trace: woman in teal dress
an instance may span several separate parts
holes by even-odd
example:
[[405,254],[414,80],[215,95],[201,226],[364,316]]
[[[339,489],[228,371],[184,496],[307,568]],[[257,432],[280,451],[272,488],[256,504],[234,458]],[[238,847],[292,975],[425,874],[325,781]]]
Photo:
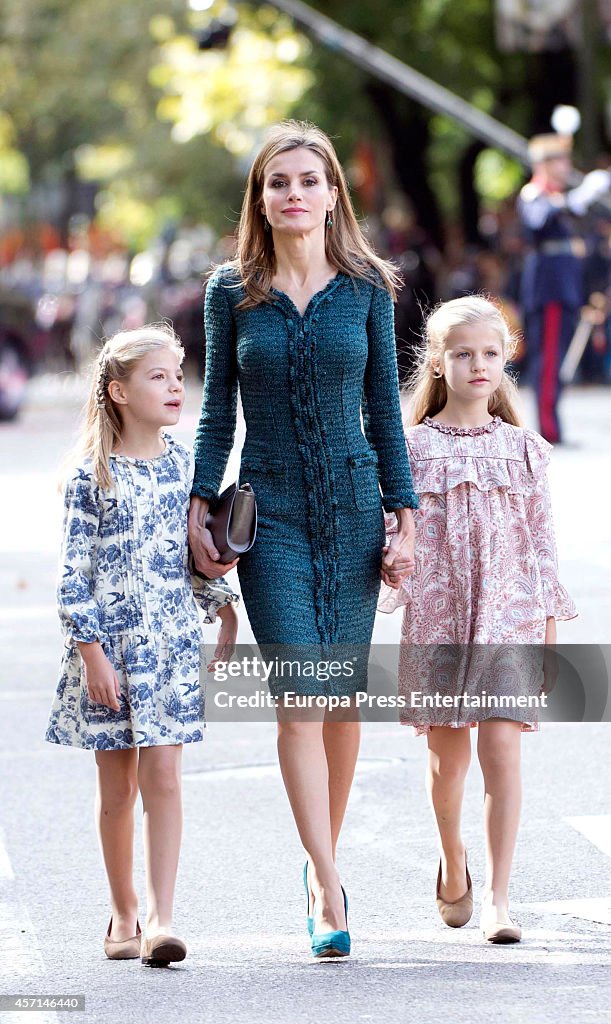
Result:
[[[417,507],[402,429],[394,334],[393,300],[397,281],[393,267],[375,255],[361,232],[350,201],[343,171],[330,141],[318,128],[298,122],[287,122],[271,130],[251,169],[242,210],[236,259],[215,271],[208,284],[205,311],[207,348],[203,403],[194,448],[196,464],[189,530],[197,565],[208,577],[221,575],[211,535],[203,527],[209,501],[217,496],[234,439],[238,385],[247,429],[239,474],[256,492],[259,518],[256,545],[239,560],[238,572],[245,605],[257,643],[268,650],[302,651],[328,661],[348,645],[370,645],[381,577],[394,588],[413,570],[413,508]],[[351,785],[359,744],[359,724],[355,713],[294,721],[280,702],[278,746],[281,769],[299,832],[308,857],[304,871],[313,953],[318,956],[346,955],[350,947],[346,918],[346,902],[335,865],[335,851]],[[366,656],[350,678],[269,680],[272,693],[351,694],[366,687]],[[386,551],[383,509],[396,512],[400,528]]]

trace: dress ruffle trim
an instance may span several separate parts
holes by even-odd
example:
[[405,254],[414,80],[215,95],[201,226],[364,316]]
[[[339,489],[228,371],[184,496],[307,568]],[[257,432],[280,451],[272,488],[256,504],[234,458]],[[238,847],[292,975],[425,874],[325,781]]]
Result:
[[558,620],[568,620],[578,617],[578,612],[575,603],[561,583],[557,580],[542,580],[544,603],[547,617],[552,617]]
[[481,491],[489,491],[499,488],[515,494],[529,494],[545,472],[549,463],[552,446],[533,431],[524,430],[524,449],[500,454],[492,451],[489,456],[482,452],[473,455],[455,454],[447,458],[432,453],[429,457],[425,451],[418,451],[419,445],[410,445],[410,459],[415,490],[420,495],[426,493],[445,493],[464,483],[472,483]]
[[439,421],[433,420],[431,417],[427,416],[421,421],[426,425],[440,431],[440,432],[454,436],[479,436],[484,434],[493,432],[503,422],[499,416],[495,416],[489,423],[475,427],[465,427],[447,424]]
[[377,611],[384,613],[392,613],[398,609],[412,604],[412,592],[411,577],[407,577],[400,585],[399,588],[395,590],[383,582],[381,586],[377,606]]

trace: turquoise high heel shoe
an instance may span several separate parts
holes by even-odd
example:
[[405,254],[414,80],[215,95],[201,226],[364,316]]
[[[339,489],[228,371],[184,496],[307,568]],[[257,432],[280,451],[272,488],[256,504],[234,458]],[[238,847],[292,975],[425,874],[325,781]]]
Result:
[[[331,932],[316,934],[315,931],[312,935],[311,944],[312,954],[315,958],[330,957],[342,957],[349,956],[351,948],[351,942],[348,930],[336,930]],[[342,890],[346,916],[346,925],[348,922],[347,918],[348,912],[348,902],[346,893],[342,885]]]
[[310,894],[307,879],[307,875],[308,861],[305,862],[303,872],[303,882],[306,893],[307,907],[307,926],[310,937],[312,937],[314,928],[314,917],[309,915],[310,909]]

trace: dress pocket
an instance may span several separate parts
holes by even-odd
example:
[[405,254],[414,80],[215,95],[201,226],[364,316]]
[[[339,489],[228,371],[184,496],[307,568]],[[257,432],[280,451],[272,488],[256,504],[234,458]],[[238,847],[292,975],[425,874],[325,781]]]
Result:
[[272,457],[253,455],[243,455],[240,468],[240,484],[249,483],[254,491],[259,511],[281,512],[285,510],[287,495],[287,466],[283,460]]
[[357,455],[350,455],[347,460],[353,487],[355,504],[359,510],[367,510],[381,506],[381,497],[378,474],[378,460],[375,452],[371,451]]

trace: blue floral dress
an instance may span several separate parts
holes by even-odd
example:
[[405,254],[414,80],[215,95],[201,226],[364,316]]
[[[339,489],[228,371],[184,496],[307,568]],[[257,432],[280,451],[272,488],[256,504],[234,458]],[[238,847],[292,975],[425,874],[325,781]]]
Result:
[[[154,459],[138,459],[120,455],[111,455],[112,490],[101,489],[95,481],[89,459],[76,468],[66,486],[64,498],[64,527],[58,586],[58,606],[65,642],[59,680],[45,737],[49,742],[91,749],[116,749],[195,742],[203,739],[203,696],[199,686],[201,626],[187,566],[187,519],[194,469],[192,453],[165,434],[166,451]],[[83,664],[77,644],[99,641],[120,678],[119,712],[89,700]],[[214,581],[197,597],[207,623],[215,622],[217,609],[239,599],[222,578]]]

